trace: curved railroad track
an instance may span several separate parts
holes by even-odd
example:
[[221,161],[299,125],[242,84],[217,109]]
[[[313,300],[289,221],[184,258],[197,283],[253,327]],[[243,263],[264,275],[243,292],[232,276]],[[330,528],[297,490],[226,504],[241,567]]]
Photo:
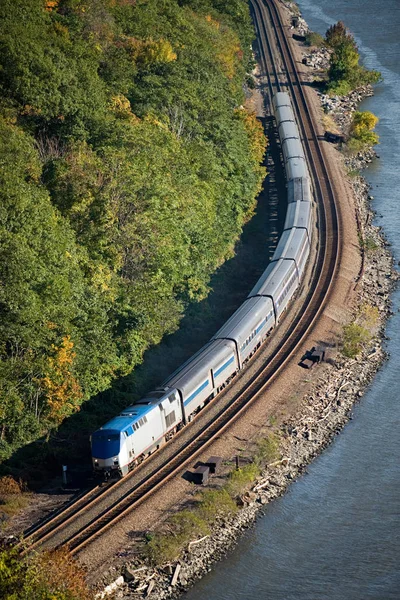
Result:
[[[271,94],[284,86],[289,87],[298,116],[311,172],[313,176],[319,215],[319,242],[316,262],[311,282],[302,307],[288,327],[283,343],[274,351],[269,361],[253,375],[243,390],[239,391],[228,401],[224,400],[226,395],[222,393],[209,404],[208,410],[202,411],[189,426],[180,431],[166,447],[157,452],[122,480],[111,486],[91,491],[44,523],[27,531],[21,546],[25,553],[37,546],[50,547],[68,546],[72,555],[77,553],[125,517],[169,480],[178,474],[214,441],[216,437],[226,431],[268,387],[279,374],[301,345],[325,306],[336,272],[340,253],[338,219],[335,199],[329,180],[328,173],[307,105],[290,47],[286,39],[280,17],[273,0],[267,0],[265,5],[257,0],[251,0],[255,19],[260,38],[260,48],[267,73],[271,70],[269,89]],[[275,31],[276,43],[282,54],[281,59],[285,65],[286,71],[283,82],[273,59],[273,48],[264,21],[266,14]]]

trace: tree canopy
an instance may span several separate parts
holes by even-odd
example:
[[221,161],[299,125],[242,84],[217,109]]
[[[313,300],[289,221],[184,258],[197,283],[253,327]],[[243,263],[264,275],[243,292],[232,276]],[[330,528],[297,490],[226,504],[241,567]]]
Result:
[[345,95],[356,88],[369,83],[376,83],[381,79],[381,75],[378,71],[369,70],[359,64],[360,57],[357,45],[352,34],[348,30],[341,20],[327,30],[325,38],[327,45],[332,48],[332,51],[328,73],[329,80],[328,87],[328,91],[332,94]]
[[211,273],[231,254],[244,223],[250,218],[265,173],[260,165],[266,145],[262,129],[255,117],[243,109],[243,85],[252,62],[250,46],[253,34],[247,3],[241,0],[4,0],[0,6],[0,183],[0,371],[0,458],[8,457],[14,449],[50,431],[96,393],[109,387],[113,380],[132,371],[150,345],[158,343],[164,334],[176,329],[187,303],[205,296]]

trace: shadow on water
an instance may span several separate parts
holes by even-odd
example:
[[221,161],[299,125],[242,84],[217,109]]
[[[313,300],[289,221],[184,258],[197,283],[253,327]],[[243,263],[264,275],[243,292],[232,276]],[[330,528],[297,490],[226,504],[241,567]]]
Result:
[[130,403],[160,383],[171,373],[208,341],[244,300],[252,287],[265,269],[272,256],[283,228],[286,212],[286,199],[284,173],[281,162],[277,135],[272,118],[264,118],[262,122],[269,141],[268,153],[264,163],[268,171],[263,190],[259,195],[255,214],[245,226],[242,235],[235,248],[235,256],[222,265],[211,278],[210,285],[211,293],[202,301],[188,306],[178,331],[165,337],[160,344],[145,352],[143,363],[128,376],[115,382],[111,388],[86,402],[80,411],[66,420],[49,442],[41,439],[17,451],[4,467],[18,468],[22,465],[26,465],[25,475],[40,467],[41,462],[45,463],[44,471],[58,471],[63,462],[90,470],[89,434]]

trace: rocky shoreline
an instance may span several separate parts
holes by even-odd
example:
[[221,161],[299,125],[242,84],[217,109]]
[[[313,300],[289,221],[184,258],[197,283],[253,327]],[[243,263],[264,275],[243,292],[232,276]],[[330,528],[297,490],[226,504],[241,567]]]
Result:
[[[355,201],[358,226],[363,249],[363,262],[359,278],[355,285],[358,305],[369,304],[378,308],[379,316],[373,336],[356,358],[345,358],[333,347],[325,365],[321,365],[319,376],[312,388],[303,399],[300,410],[280,427],[279,432],[281,440],[280,452],[283,459],[267,467],[249,491],[240,498],[241,510],[232,517],[220,519],[213,528],[213,535],[192,541],[176,563],[152,567],[137,558],[127,556],[122,576],[119,568],[112,566],[103,579],[108,581],[114,579],[115,583],[97,596],[106,597],[112,590],[117,598],[134,599],[149,596],[157,600],[177,597],[190,587],[206,573],[210,571],[212,566],[236,545],[243,531],[249,528],[262,513],[266,504],[284,493],[290,483],[304,473],[308,464],[327,447],[352,416],[352,407],[363,395],[387,356],[383,347],[385,336],[385,323],[391,312],[390,295],[400,276],[394,269],[392,256],[381,228],[372,224],[374,214],[370,205],[371,197],[369,184],[357,173],[378,157],[372,150],[350,158],[343,158],[343,169],[354,173],[351,178]],[[334,120],[338,129],[346,134],[352,114],[362,99],[373,93],[370,85],[341,99],[327,97],[320,93],[321,105]],[[322,50],[320,59],[315,58],[314,70],[318,70],[327,58]]]

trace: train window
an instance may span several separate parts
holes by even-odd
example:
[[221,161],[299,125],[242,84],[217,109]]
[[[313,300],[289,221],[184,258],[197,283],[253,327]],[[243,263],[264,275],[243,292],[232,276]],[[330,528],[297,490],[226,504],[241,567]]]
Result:
[[172,403],[175,401],[175,394],[173,394],[168,397],[168,398],[171,404]]
[[144,423],[147,423],[147,418],[145,415],[143,418]]

